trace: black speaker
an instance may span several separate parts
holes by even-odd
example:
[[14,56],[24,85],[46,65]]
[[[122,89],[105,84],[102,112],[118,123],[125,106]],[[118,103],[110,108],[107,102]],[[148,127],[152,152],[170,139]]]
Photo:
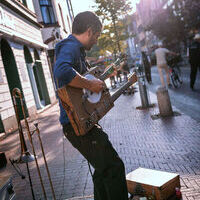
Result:
[[7,160],[4,152],[0,152],[0,169],[5,167],[7,163]]

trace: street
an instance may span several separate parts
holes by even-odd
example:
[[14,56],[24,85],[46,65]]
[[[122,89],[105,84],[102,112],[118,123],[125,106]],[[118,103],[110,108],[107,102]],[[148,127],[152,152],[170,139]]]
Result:
[[[108,134],[110,140],[124,162],[127,174],[139,167],[160,170],[180,174],[181,190],[183,196],[183,200],[200,200],[200,156],[200,145],[199,141],[200,131],[200,127],[199,123],[190,117],[183,113],[181,109],[175,107],[174,110],[179,110],[183,115],[162,119],[152,120],[151,115],[158,113],[156,95],[150,91],[149,93],[151,101],[157,105],[153,108],[142,110],[135,109],[141,105],[139,91],[132,95],[121,95],[119,99],[115,102],[115,106],[100,120],[100,124]],[[56,195],[56,199],[65,200],[73,197],[77,200],[79,196],[89,196],[93,195],[93,185],[87,162],[80,154],[67,140],[63,138],[62,130],[58,120],[59,116],[59,108],[57,104],[40,114],[38,120],[42,139]],[[25,199],[31,199],[30,187],[27,179],[21,179],[12,166],[8,162],[7,169],[13,176],[14,189],[18,200]],[[20,148],[18,132],[16,132],[7,136],[1,143],[1,150],[6,153],[7,158],[15,158],[19,156]],[[34,190],[37,199],[43,199],[41,187],[34,162],[31,162],[30,166]],[[44,172],[44,165],[38,144],[36,142],[36,147],[38,154],[39,164],[42,169],[42,174],[45,181],[45,186],[48,198],[52,200],[51,191],[47,180],[47,176]],[[156,68],[154,68],[152,73],[154,80],[152,87],[152,91],[157,85],[155,79],[158,83],[159,78],[156,73]],[[27,177],[26,169],[24,164],[18,164],[23,174]],[[180,99],[187,96],[180,92],[176,97]],[[173,88],[170,92],[170,96],[175,92]],[[187,93],[191,93],[188,88]],[[193,97],[189,96],[190,100]],[[79,198],[82,199],[89,199],[87,198]]]
[[[0,200],[8,199],[21,200],[118,200],[127,199],[126,186],[126,179],[128,187],[128,176],[124,176],[139,168],[143,168],[158,171],[175,173],[176,183],[169,179],[159,186],[154,184],[162,194],[157,196],[155,188],[150,189],[149,195],[141,181],[145,178],[154,182],[163,181],[162,175],[155,175],[149,178],[142,172],[134,184],[134,188],[129,189],[129,200],[142,199],[159,199],[200,200],[200,71],[199,69],[193,91],[190,87],[190,63],[196,67],[200,62],[200,0],[136,0],[132,1],[124,0],[108,1],[104,0],[64,1],[48,0],[44,1],[26,0],[1,0],[0,5]],[[171,87],[167,89],[170,98],[161,94],[162,98],[158,102],[156,92],[161,83],[157,66],[151,66],[152,84],[145,83],[143,67],[155,63],[162,68],[168,57],[168,64],[181,62],[182,82],[181,86],[177,88]],[[169,98],[172,105],[169,116],[164,115],[161,110],[169,105]],[[128,71],[135,71],[137,78],[134,73],[136,83],[127,78]],[[85,74],[94,75],[101,80],[87,78]],[[103,130],[94,130],[97,123]],[[113,86],[112,75],[117,78]],[[111,143],[116,152],[110,151]],[[90,66],[98,68],[89,70]],[[72,129],[78,134],[77,138]],[[93,180],[97,184],[94,188]],[[123,162],[119,161],[118,155]]]
[[[187,67],[182,67],[181,70],[183,80],[183,84],[180,88],[176,88],[172,87],[172,88],[168,90],[169,92],[171,103],[174,106],[178,109],[183,113],[189,116],[194,119],[198,122],[200,122],[200,74],[198,71],[195,86],[196,91],[192,91],[189,86],[190,84],[190,68],[189,66]],[[156,90],[159,85],[161,85],[159,76],[158,71],[156,66],[155,66],[151,68],[152,76],[152,80],[153,84],[149,85],[148,83],[147,85],[150,91],[151,91],[156,94]]]

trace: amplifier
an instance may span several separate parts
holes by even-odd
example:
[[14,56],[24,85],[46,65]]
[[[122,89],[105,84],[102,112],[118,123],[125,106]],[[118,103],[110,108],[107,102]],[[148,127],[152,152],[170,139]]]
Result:
[[14,191],[13,188],[12,180],[10,176],[0,176],[0,200],[16,200],[16,196]]

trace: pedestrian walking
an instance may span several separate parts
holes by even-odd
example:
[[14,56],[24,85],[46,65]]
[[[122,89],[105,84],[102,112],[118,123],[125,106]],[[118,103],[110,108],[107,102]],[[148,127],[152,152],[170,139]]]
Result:
[[[66,113],[60,102],[59,101],[60,109],[60,122],[63,128],[63,132],[66,137],[71,143],[87,160],[94,168],[94,172],[92,176],[94,185],[94,200],[128,200],[128,194],[125,175],[125,169],[124,164],[113,147],[106,134],[99,125],[96,124],[85,136],[77,136],[74,131]],[[87,11],[78,14],[74,19],[72,27],[72,34],[57,44],[55,49],[56,55],[56,60],[54,68],[54,75],[56,86],[59,87],[66,85],[79,88],[85,88],[97,93],[104,89],[104,82],[98,79],[92,80],[88,80],[81,75],[87,71],[85,59],[85,51],[91,49],[94,44],[96,44],[102,28],[102,25],[98,17],[92,12]]]
[[151,68],[150,63],[146,54],[143,50],[142,53],[142,60],[144,68],[145,74],[146,79],[149,84],[153,83],[152,82],[151,73]]
[[123,54],[124,61],[122,65],[121,70],[123,73],[123,81],[127,82],[128,80],[128,75],[130,72],[127,59],[127,55],[125,54]]
[[118,69],[120,70],[117,70],[116,79],[117,79],[117,83],[120,84],[122,82],[121,73],[122,75],[122,70]]
[[115,80],[115,76],[110,76],[110,82],[111,88],[115,89],[116,88],[116,84],[117,82]]
[[168,87],[171,88],[172,86],[170,82],[169,71],[168,65],[167,64],[167,60],[166,58],[167,54],[177,55],[177,54],[173,52],[168,50],[167,48],[163,48],[163,47],[162,43],[159,43],[158,47],[155,51],[156,58],[156,62],[158,70],[159,73],[162,86],[165,86],[164,78],[163,76],[163,72],[161,71],[165,70],[166,75],[166,79]]
[[189,46],[188,52],[190,67],[191,65],[190,80],[190,87],[193,91],[194,89],[194,85],[196,80],[197,70],[200,69],[200,33],[196,33],[192,41]]

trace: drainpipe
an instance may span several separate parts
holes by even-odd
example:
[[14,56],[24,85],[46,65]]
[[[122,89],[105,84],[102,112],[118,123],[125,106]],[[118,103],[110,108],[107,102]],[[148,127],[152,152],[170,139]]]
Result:
[[73,10],[71,2],[71,0],[66,0],[69,13],[71,21],[72,22],[73,22],[74,16]]

